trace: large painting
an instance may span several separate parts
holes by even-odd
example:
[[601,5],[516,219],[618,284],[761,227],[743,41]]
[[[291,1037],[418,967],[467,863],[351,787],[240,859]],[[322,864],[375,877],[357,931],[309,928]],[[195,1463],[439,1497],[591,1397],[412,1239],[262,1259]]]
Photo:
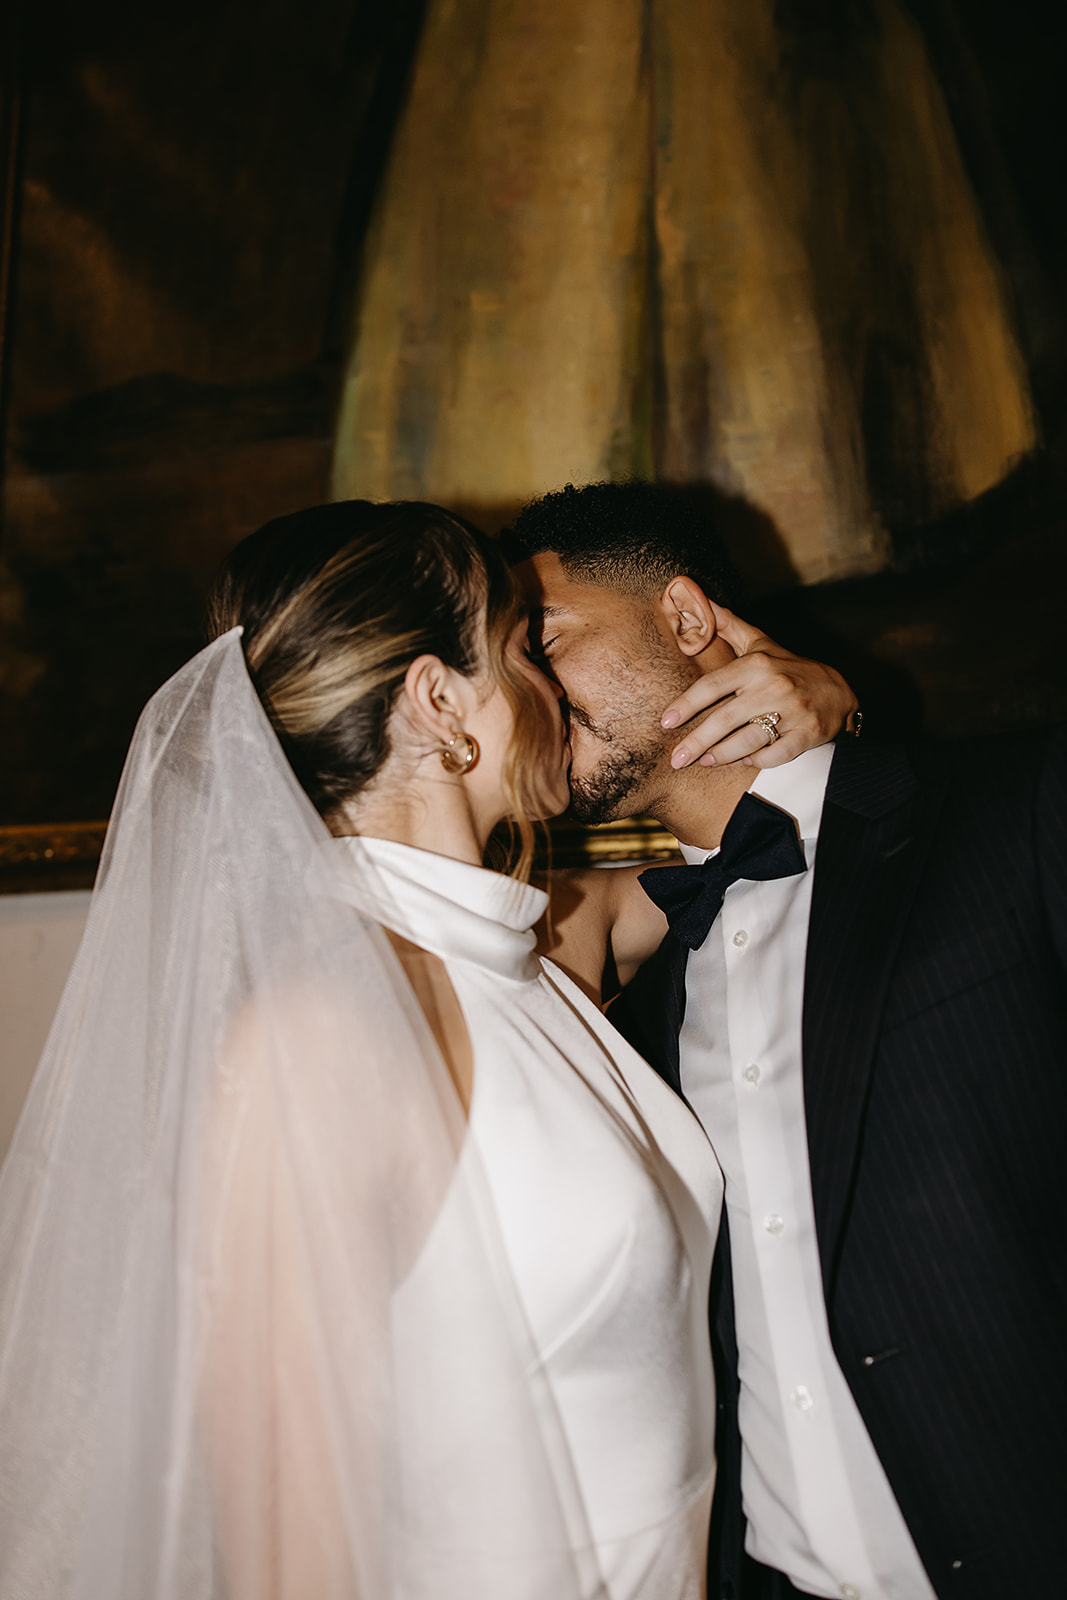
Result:
[[[64,887],[90,882],[129,734],[143,701],[201,642],[203,596],[222,553],[266,518],[331,496],[421,496],[455,504],[492,529],[526,499],[569,480],[638,475],[679,482],[725,506],[734,552],[762,616],[791,643],[836,661],[859,686],[871,735],[1025,731],[1064,715],[1067,687],[1057,635],[1067,565],[1063,539],[1067,245],[1056,165],[1065,130],[1058,74],[1067,23],[1032,0],[653,0],[548,0],[533,11],[499,0],[399,0],[389,8],[338,0],[145,7],[109,0],[89,10],[65,3],[4,22],[2,330],[5,451],[0,579],[0,888]],[[600,844],[609,855],[659,847],[639,832]]]

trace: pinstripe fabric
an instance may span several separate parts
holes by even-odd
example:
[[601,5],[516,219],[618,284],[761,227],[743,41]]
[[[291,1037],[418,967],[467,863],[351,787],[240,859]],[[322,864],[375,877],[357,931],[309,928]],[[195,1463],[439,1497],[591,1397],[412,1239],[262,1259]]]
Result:
[[[805,1100],[820,1251],[834,1347],[938,1595],[987,1600],[1058,1593],[1065,1587],[1058,1525],[1067,1489],[1067,1384],[1062,1347],[1067,1309],[1067,1186],[1061,1179],[1067,1133],[1067,737],[1039,745],[1000,743],[901,749],[843,743],[834,758],[820,835],[809,936],[804,1027]],[[636,1011],[643,1049],[677,1087],[678,961],[672,956],[664,1006],[649,981],[611,1009],[623,1031]],[[733,1471],[735,1417],[722,1421],[724,1544],[710,1593],[739,1596],[739,1488]],[[730,1359],[728,1330],[715,1318],[719,1364]]]

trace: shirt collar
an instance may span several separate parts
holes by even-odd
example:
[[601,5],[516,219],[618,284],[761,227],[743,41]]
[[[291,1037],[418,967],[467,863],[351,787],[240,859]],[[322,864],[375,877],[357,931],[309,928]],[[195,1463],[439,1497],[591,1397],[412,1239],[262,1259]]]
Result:
[[[817,841],[826,789],[835,746],[828,744],[805,752],[782,766],[761,770],[748,792],[787,812],[796,822],[800,837],[805,840]],[[681,844],[681,852],[687,864],[700,865],[718,852]]]
[[341,836],[327,842],[323,859],[329,875],[324,886],[330,894],[351,904],[411,942],[445,960],[456,959],[520,982],[534,981],[540,974],[534,926],[547,908],[548,898],[544,891],[488,869],[397,842],[365,836]]

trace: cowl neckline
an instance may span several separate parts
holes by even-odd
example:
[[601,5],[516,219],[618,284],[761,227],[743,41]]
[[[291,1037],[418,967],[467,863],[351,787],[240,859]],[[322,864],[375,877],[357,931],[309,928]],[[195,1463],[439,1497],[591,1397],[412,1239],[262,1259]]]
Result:
[[462,961],[512,981],[531,982],[540,975],[534,928],[548,905],[548,896],[542,890],[481,867],[396,842],[363,836],[345,836],[332,839],[327,847],[335,873],[331,873],[331,892],[414,944],[449,961]]

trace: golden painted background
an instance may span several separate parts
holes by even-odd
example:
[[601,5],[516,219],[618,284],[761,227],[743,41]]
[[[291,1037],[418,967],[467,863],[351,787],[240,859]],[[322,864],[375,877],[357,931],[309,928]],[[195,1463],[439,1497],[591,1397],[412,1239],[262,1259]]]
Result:
[[1002,479],[1038,442],[1029,388],[1004,285],[919,28],[895,0],[880,0],[844,35],[849,57],[832,77],[799,67],[773,0],[555,0],[533,7],[510,0],[434,0],[370,234],[340,417],[333,486],[336,497],[440,499],[498,519],[560,483],[632,475],[717,485],[748,498],[774,521],[792,569],[806,584],[878,570],[888,561],[888,531],[868,484],[863,392],[886,341],[908,349],[905,371],[885,373],[892,408],[921,407],[921,422],[896,469],[923,482],[934,515],[972,500]]
[[640,473],[735,497],[727,532],[764,617],[792,642],[839,662],[861,688],[871,734],[1024,730],[1065,713],[1062,631],[1067,243],[1058,175],[1065,130],[1060,74],[1067,19],[1032,0],[744,0],[397,0],[388,8],[340,0],[227,0],[145,8],[114,0],[86,9],[61,0],[49,9],[8,8],[0,36],[9,303],[4,323],[4,484],[0,558],[0,827],[0,881],[12,887],[85,878],[139,706],[200,642],[201,599],[221,553],[267,517],[334,495],[421,495],[456,504],[493,528],[526,498],[567,481]]

